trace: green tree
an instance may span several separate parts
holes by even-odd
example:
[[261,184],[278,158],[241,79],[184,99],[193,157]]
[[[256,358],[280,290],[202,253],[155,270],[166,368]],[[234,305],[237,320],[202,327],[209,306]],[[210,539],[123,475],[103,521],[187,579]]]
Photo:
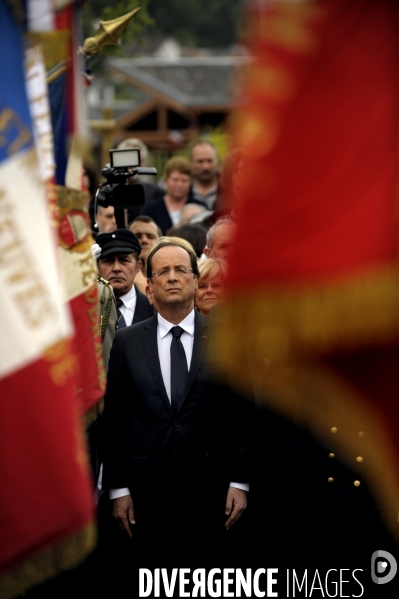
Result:
[[[184,46],[211,48],[221,48],[226,47],[236,42],[240,31],[241,11],[244,0],[128,0],[114,4],[109,0],[86,0],[84,4],[84,18],[85,36],[93,35],[93,31],[99,20],[109,20],[127,13],[140,5],[141,10],[131,21],[123,35],[123,41],[125,45],[132,41],[139,43],[142,38],[151,36],[158,37],[174,37]],[[123,49],[119,51],[108,46],[105,54],[116,53],[123,54]]]
[[239,30],[241,9],[243,4],[242,0],[150,0],[148,11],[154,22],[153,31],[159,35],[172,36],[185,45],[213,48],[225,47],[234,43],[237,39]]
[[124,15],[138,7],[142,8],[133,18],[129,23],[122,35],[119,46],[108,45],[101,51],[107,54],[123,54],[123,46],[132,40],[136,41],[140,41],[147,32],[153,22],[147,10],[148,0],[127,0],[110,4],[110,0],[91,0],[85,2],[83,6],[84,32],[86,37],[93,36],[97,31],[99,25],[99,21],[108,21]]

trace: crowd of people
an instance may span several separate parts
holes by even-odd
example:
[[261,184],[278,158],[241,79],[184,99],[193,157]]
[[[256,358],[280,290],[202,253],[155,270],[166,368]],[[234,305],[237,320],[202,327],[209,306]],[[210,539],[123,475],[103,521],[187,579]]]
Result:
[[[221,378],[218,357],[213,350],[216,329],[223,316],[226,278],[238,225],[234,217],[234,194],[239,193],[242,156],[235,150],[226,160],[226,172],[221,171],[214,146],[207,141],[198,141],[190,150],[190,161],[177,156],[166,163],[163,186],[150,183],[144,207],[119,215],[113,207],[92,206],[94,244],[92,250],[97,264],[100,305],[100,326],[107,383],[102,412],[86,431],[92,469],[93,495],[97,510],[98,538],[96,549],[68,581],[68,591],[76,589],[90,596],[105,591],[120,594],[130,587],[137,594],[139,568],[190,568],[290,566],[332,563],[338,543],[343,542],[342,555],[369,554],[377,539],[391,550],[394,545],[367,485],[353,486],[353,471],[334,455],[334,486],[326,483],[331,473],[332,453],[316,436],[272,410],[266,402],[257,402],[258,382],[244,394],[229,384],[228,378]],[[31,598],[53,596],[54,586],[49,581],[47,590],[32,590]],[[93,199],[98,181],[90,176],[87,164],[87,184]],[[306,554],[301,549],[306,538],[311,546]],[[256,356],[248,355],[247,369]],[[270,360],[262,357],[267,372]],[[226,198],[227,187],[233,196]]]
[[[112,285],[119,312],[127,326],[154,314],[154,302],[147,283],[147,258],[153,246],[165,240],[180,244],[193,252],[199,261],[201,276],[195,298],[195,308],[205,314],[209,314],[206,306],[212,307],[222,298],[228,258],[235,226],[230,208],[222,208],[223,201],[221,167],[216,148],[210,141],[202,139],[195,142],[189,150],[190,160],[177,156],[171,158],[166,162],[162,178],[158,184],[148,182],[145,176],[137,175],[126,182],[129,186],[138,183],[145,187],[145,204],[139,207],[116,208],[111,204],[105,207],[95,200],[96,192],[101,186],[93,164],[87,161],[84,168],[84,180],[91,198],[89,213],[95,242],[93,253],[97,260],[99,276]],[[139,138],[127,138],[118,145],[118,149],[140,148],[141,164],[148,165],[148,149]],[[128,255],[118,254],[108,248],[108,243],[121,244],[123,240],[130,251]],[[108,364],[109,347],[107,343],[105,360]],[[150,304],[150,313],[145,307]],[[207,265],[203,275],[201,269]],[[232,170],[229,166],[229,179]]]
[[[212,565],[212,559],[226,551],[232,556],[232,545],[226,545],[225,533],[232,527],[238,529],[233,538],[243,533],[236,525],[246,508],[249,483],[248,443],[251,408],[249,403],[218,378],[215,358],[211,351],[216,319],[212,317],[223,296],[230,250],[236,225],[229,212],[214,208],[218,199],[219,165],[215,148],[209,141],[198,141],[190,148],[190,161],[180,157],[171,158],[164,167],[164,187],[157,196],[147,199],[139,214],[129,212],[127,227],[118,226],[117,208],[97,206],[94,253],[97,263],[100,284],[111,287],[114,299],[106,325],[109,340],[102,347],[108,372],[104,411],[87,430],[98,504],[99,544],[84,570],[86,580],[118,586],[138,563],[150,567],[159,560],[173,567],[189,559],[190,563]],[[177,534],[180,540],[171,555],[166,547]],[[103,308],[102,324],[106,316]],[[209,549],[203,551],[205,541]]]
[[[144,189],[144,205],[132,206],[125,210],[110,205],[106,207],[95,201],[96,190],[106,182],[100,183],[93,165],[87,161],[85,165],[85,183],[90,195],[90,213],[92,229],[94,236],[100,232],[109,232],[118,227],[126,227],[137,215],[147,215],[154,219],[164,236],[171,229],[187,224],[201,224],[205,228],[219,216],[230,212],[233,203],[226,200],[227,178],[233,185],[240,170],[236,157],[236,149],[221,164],[217,154],[217,148],[209,141],[204,139],[194,142],[189,151],[189,159],[176,155],[166,162],[161,178],[156,182],[147,180],[153,175],[136,175],[125,180],[127,185],[140,184]],[[141,166],[147,166],[148,149],[139,139],[129,138],[118,144],[117,149],[127,149],[134,147],[140,148]]]
[[[311,556],[332,555],[335,541],[346,531],[352,531],[345,541],[347,551],[365,546],[364,520],[370,533],[389,540],[380,515],[366,486],[353,490],[351,469],[335,458],[338,485],[325,487],[328,451],[316,437],[252,399],[254,392],[243,396],[219,375],[217,357],[212,351],[214,332],[223,316],[224,288],[237,226],[232,205],[220,191],[220,174],[215,148],[207,141],[199,141],[190,149],[190,161],[175,156],[166,163],[163,187],[148,200],[139,212],[130,214],[126,227],[120,227],[113,206],[97,208],[97,230],[93,251],[97,262],[100,286],[109,285],[113,308],[102,314],[104,362],[108,372],[103,412],[87,431],[92,464],[98,515],[99,541],[96,550],[83,567],[83,584],[100,592],[103,587],[121,591],[132,579],[137,584],[138,568],[179,567],[262,566],[270,551],[258,552],[253,548],[251,538],[269,539],[272,547],[284,536],[291,541],[272,553],[284,563],[300,559],[301,539],[307,537],[317,544]],[[237,194],[242,159],[238,150],[229,157],[230,179]]]

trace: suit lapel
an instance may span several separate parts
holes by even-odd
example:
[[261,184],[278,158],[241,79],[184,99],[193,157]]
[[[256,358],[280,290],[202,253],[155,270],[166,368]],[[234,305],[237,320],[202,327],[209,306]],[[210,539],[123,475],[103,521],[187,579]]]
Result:
[[143,334],[143,343],[146,356],[155,382],[162,398],[169,412],[172,412],[171,406],[164,384],[160,366],[157,339],[157,317],[156,315],[149,319]]
[[185,388],[183,399],[179,407],[179,409],[184,402],[193,383],[197,374],[205,352],[208,342],[209,330],[209,326],[204,316],[199,313],[200,312],[195,311],[195,318],[194,339],[191,363]]
[[141,299],[141,294],[135,285],[136,295],[136,304],[132,322],[132,324],[134,324],[141,321],[145,319],[142,315],[142,309],[143,307]]

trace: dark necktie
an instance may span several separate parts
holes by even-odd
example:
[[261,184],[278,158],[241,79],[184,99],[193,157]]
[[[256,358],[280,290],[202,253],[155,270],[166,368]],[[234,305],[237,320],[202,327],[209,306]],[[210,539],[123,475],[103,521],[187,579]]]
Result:
[[123,315],[120,310],[121,306],[123,306],[124,305],[122,300],[117,298],[116,302],[117,312],[117,329],[120,329],[126,327],[126,322]]
[[180,338],[183,330],[180,326],[175,326],[170,329],[173,337],[171,343],[171,403],[173,411],[176,413],[182,399],[188,372],[186,355]]

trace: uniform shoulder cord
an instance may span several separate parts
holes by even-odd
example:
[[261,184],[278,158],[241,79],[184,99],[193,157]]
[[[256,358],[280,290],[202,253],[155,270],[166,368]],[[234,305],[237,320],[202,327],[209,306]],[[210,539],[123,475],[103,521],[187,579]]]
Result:
[[[111,311],[113,299],[113,295],[109,281],[99,276],[98,277],[98,282],[101,282],[103,285],[103,291],[100,300],[100,326],[101,338],[103,342]],[[107,295],[106,291],[108,291],[108,298],[105,296]]]

